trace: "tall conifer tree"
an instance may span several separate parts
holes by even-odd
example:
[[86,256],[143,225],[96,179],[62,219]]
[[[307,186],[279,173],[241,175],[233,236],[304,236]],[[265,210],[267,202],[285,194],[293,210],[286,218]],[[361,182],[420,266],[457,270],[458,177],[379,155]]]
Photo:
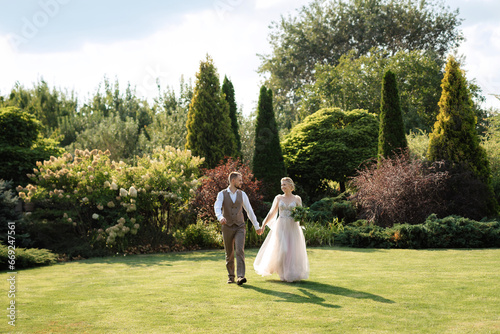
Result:
[[266,199],[271,199],[280,192],[280,181],[282,177],[286,176],[286,169],[282,153],[277,125],[273,108],[273,96],[272,91],[263,85],[260,90],[257,113],[255,136],[255,151],[253,161],[253,171],[256,178],[263,181],[267,188],[268,192]]
[[440,110],[435,123],[433,132],[430,135],[430,139],[427,157],[432,161],[443,160],[460,165],[464,165],[476,175],[482,182],[489,183],[490,173],[489,165],[485,149],[480,145],[480,141],[476,129],[477,119],[473,110],[473,104],[463,72],[454,57],[450,56],[447,62],[445,73],[441,84],[442,90],[442,94],[439,103]]
[[385,73],[382,83],[382,87],[380,113],[380,123],[378,145],[378,153],[379,159],[382,157],[392,157],[400,153],[406,149],[408,145],[406,139],[399,94],[395,74],[390,70]]
[[200,69],[196,76],[196,84],[194,89],[193,96],[189,109],[187,123],[187,137],[186,148],[191,150],[194,155],[200,156],[205,158],[204,166],[208,168],[214,168],[225,156],[234,156],[236,152],[236,144],[229,115],[229,105],[222,95],[219,78],[211,57],[207,55],[206,61],[200,61]]
[[229,113],[231,121],[232,127],[236,142],[236,156],[241,156],[241,140],[239,132],[239,127],[237,115],[237,107],[235,98],[235,94],[234,87],[231,81],[225,75],[222,87],[222,91],[225,95],[225,98],[229,105]]

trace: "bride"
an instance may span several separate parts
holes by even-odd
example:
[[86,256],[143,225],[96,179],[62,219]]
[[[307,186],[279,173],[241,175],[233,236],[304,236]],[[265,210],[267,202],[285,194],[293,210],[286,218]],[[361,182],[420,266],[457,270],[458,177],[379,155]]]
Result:
[[259,232],[262,234],[266,225],[271,229],[260,249],[254,262],[254,268],[258,275],[266,276],[277,273],[282,281],[291,282],[309,278],[309,266],[304,235],[300,226],[291,216],[292,209],[297,206],[301,206],[302,202],[300,196],[291,194],[295,187],[292,178],[286,177],[281,180],[281,188],[284,194],[276,196],[273,202],[272,207],[265,219]]

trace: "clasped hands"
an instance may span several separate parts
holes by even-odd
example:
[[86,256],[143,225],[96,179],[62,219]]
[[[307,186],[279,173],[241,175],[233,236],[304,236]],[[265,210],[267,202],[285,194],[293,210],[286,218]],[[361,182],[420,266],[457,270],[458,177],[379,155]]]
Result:
[[[262,226],[262,227],[256,230],[256,232],[258,235],[262,235],[263,234],[265,229],[265,225]],[[221,222],[221,225],[225,225],[227,222],[226,218],[222,218],[220,222]]]
[[262,227],[256,230],[256,232],[258,235],[262,235],[264,233],[265,227],[266,226],[262,226]]

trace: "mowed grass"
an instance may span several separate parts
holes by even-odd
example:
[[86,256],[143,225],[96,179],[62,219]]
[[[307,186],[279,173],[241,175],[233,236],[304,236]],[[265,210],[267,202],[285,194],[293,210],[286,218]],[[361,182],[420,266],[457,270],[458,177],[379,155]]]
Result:
[[234,284],[228,286],[224,262],[224,252],[220,250],[91,259],[20,271],[17,276],[16,308],[16,327],[10,327],[7,322],[8,288],[6,271],[0,274],[4,286],[0,299],[4,314],[1,318],[0,332],[23,333],[500,333],[500,249],[472,250],[388,250],[340,248],[308,248],[311,273],[309,279],[296,283],[283,283],[275,276],[263,278],[255,274],[252,266],[257,249],[246,249],[246,257],[248,283],[241,287]]

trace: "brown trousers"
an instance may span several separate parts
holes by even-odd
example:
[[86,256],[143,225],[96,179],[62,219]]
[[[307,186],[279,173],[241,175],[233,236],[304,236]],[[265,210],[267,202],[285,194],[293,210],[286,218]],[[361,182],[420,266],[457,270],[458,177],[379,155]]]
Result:
[[245,277],[245,260],[244,249],[246,230],[246,223],[240,226],[234,225],[229,226],[225,224],[221,226],[225,250],[226,267],[228,272],[228,276],[231,280],[235,278],[235,270],[234,257],[236,252],[237,268],[237,277]]

